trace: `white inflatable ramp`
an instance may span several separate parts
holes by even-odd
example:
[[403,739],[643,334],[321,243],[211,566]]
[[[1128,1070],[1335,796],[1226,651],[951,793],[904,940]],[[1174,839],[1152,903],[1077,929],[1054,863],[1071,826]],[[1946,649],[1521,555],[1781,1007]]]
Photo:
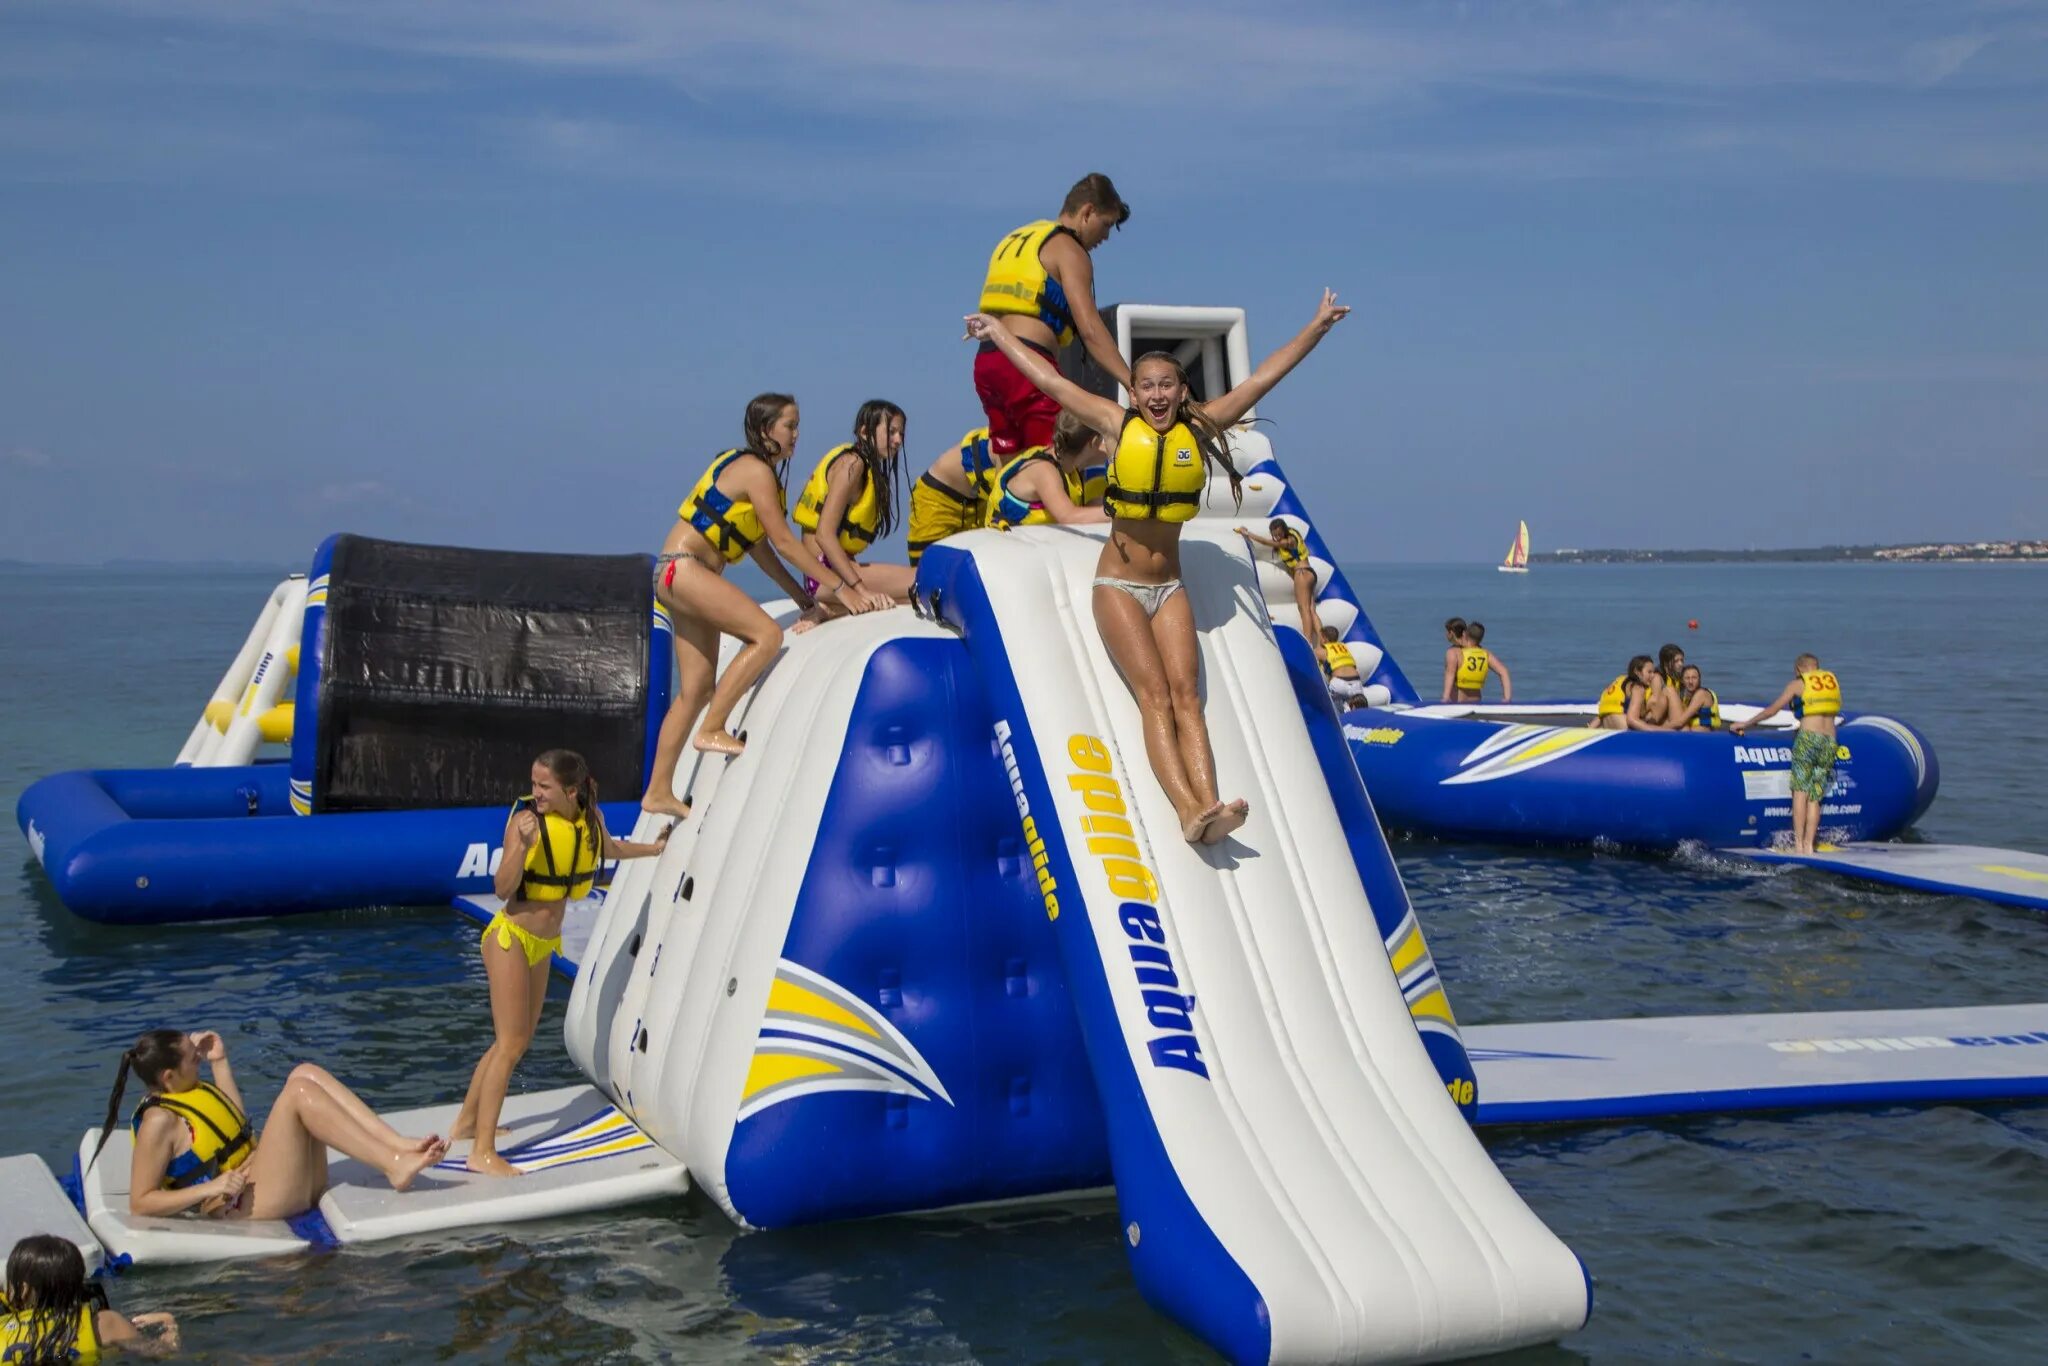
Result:
[[[459,1153],[426,1172],[405,1193],[391,1191],[381,1174],[330,1151],[330,1185],[315,1211],[288,1221],[141,1217],[128,1211],[131,1136],[124,1127],[87,1170],[100,1131],[88,1130],[78,1150],[87,1223],[111,1255],[137,1263],[190,1263],[289,1253],[315,1247],[592,1211],[683,1193],[688,1183],[684,1167],[636,1129],[600,1092],[583,1085],[507,1098],[500,1122],[513,1131],[499,1151],[524,1173],[515,1179],[469,1174]],[[384,1115],[394,1128],[407,1133],[446,1132],[459,1106],[445,1105]]]
[[1872,843],[1825,847],[1811,856],[1771,850],[1731,848],[1719,852],[1765,862],[1798,864],[1872,881],[1923,891],[1969,897],[2036,910],[2048,910],[2048,856],[2022,851],[1979,846],[1926,843]]
[[1488,1125],[1602,1121],[1763,1110],[2037,1099],[2048,1095],[2048,1004],[1940,1009],[1763,1014],[1469,1026],[1463,1032],[1479,1076],[1479,1122]]
[[[66,1238],[80,1249],[89,1274],[99,1269],[103,1261],[102,1247],[61,1185],[42,1158],[29,1154],[0,1157],[0,1249],[12,1249],[21,1239],[34,1235],[51,1235]],[[7,1254],[0,1250],[0,1262]]]
[[1023,840],[1035,861],[1103,1108],[1128,1251],[1145,1297],[1236,1361],[1440,1360],[1557,1340],[1586,1322],[1591,1287],[1577,1258],[1521,1201],[1481,1148],[1427,1054],[1387,951],[1253,575],[1228,526],[1194,522],[1182,536],[1184,585],[1200,635],[1203,701],[1223,795],[1248,798],[1252,819],[1224,844],[1188,846],[1145,758],[1140,711],[1100,643],[1090,599],[1102,534],[1048,527],[957,537],[927,551],[918,583],[964,640],[996,720],[991,738],[1007,764]]

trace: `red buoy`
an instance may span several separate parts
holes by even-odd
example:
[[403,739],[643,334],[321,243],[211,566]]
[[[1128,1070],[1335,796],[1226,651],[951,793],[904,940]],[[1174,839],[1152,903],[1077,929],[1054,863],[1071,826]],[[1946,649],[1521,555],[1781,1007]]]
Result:
[[1697,619],[1690,619],[1688,622],[1688,630],[1695,630],[1699,629],[1699,623]]

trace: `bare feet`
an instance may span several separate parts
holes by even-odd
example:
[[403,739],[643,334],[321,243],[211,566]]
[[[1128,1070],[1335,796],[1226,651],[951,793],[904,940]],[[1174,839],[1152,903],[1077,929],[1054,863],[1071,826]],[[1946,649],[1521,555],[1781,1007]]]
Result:
[[666,816],[679,821],[688,817],[691,811],[691,805],[689,801],[671,796],[665,797],[650,794],[642,798],[641,809],[645,812]]
[[1219,801],[1205,808],[1194,817],[1184,820],[1181,827],[1184,838],[1189,843],[1201,842],[1206,827],[1225,813],[1225,805]]
[[415,1152],[426,1152],[435,1145],[440,1144],[445,1152],[447,1145],[454,1140],[444,1140],[438,1135],[429,1135],[423,1138],[415,1138],[407,1140],[409,1150]]
[[1223,806],[1220,814],[1208,824],[1207,828],[1201,835],[1201,842],[1206,845],[1216,844],[1227,838],[1247,822],[1249,814],[1248,802],[1240,797]]
[[516,1177],[523,1174],[506,1159],[494,1152],[480,1154],[472,1153],[466,1160],[465,1164],[468,1170],[475,1173],[497,1177]]
[[703,752],[734,756],[744,753],[745,740],[723,731],[700,731],[694,739],[693,744],[696,749]]
[[441,1160],[446,1154],[448,1145],[445,1140],[434,1138],[427,1147],[414,1151],[404,1151],[399,1154],[399,1159],[389,1177],[390,1183],[394,1191],[402,1192],[408,1189],[420,1173]]
[[[452,1130],[447,1140],[450,1145],[459,1142],[472,1141],[475,1137],[474,1120],[467,1124],[459,1124]],[[511,1131],[509,1127],[500,1125],[495,1131],[499,1138],[510,1137]]]

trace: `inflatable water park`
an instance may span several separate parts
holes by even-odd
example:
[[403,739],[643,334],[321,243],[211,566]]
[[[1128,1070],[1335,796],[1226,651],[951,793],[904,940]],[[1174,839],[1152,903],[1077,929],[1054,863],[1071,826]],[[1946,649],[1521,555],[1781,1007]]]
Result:
[[[965,532],[925,552],[911,609],[868,613],[792,635],[730,722],[751,737],[739,756],[687,751],[674,790],[693,805],[656,856],[626,860],[571,911],[556,966],[573,977],[563,1042],[587,1084],[513,1098],[499,1151],[527,1175],[499,1182],[443,1160],[403,1194],[339,1157],[318,1208],[292,1221],[153,1219],[128,1212],[126,1133],[85,1132],[67,1181],[32,1157],[0,1159],[0,1240],[56,1230],[105,1266],[253,1257],[605,1209],[693,1189],[746,1230],[1111,1192],[1125,1256],[1147,1302],[1233,1361],[1432,1361],[1560,1341],[1594,1313],[1599,1248],[1566,1246],[1495,1168],[1474,1125],[1605,1121],[1744,1110],[2048,1097],[2048,1005],[1460,1026],[1382,825],[1470,839],[1700,841],[1764,852],[1784,825],[1784,732],[1662,737],[1585,729],[1586,706],[1422,707],[1259,427],[1230,431],[1243,505],[1218,476],[1183,529],[1181,555],[1217,769],[1250,801],[1250,820],[1219,844],[1191,843],[1146,762],[1143,719],[1087,608],[1103,528],[1055,525]],[[487,920],[513,776],[541,749],[567,743],[589,756],[607,798],[639,793],[670,687],[670,623],[651,597],[649,557],[506,554],[336,535],[272,594],[174,764],[53,775],[22,795],[16,818],[57,895],[78,915],[119,927],[373,905],[446,905]],[[1831,815],[1862,841],[1903,831],[1933,798],[1939,773],[1922,737],[1902,720],[1849,716]],[[1218,394],[1251,370],[1241,309],[1123,305],[1104,313],[1122,351],[1180,355],[1199,394]],[[1301,533],[1317,578],[1316,615],[1351,651],[1368,705],[1340,714],[1296,610],[1293,577],[1234,529],[1277,516]],[[1874,844],[1839,859],[1860,874],[1890,854],[1951,891],[2029,856],[1955,849],[1945,871],[1911,845]],[[650,841],[669,823],[626,802],[606,805],[612,828]],[[406,1131],[446,1132],[453,1105],[392,1117]]]

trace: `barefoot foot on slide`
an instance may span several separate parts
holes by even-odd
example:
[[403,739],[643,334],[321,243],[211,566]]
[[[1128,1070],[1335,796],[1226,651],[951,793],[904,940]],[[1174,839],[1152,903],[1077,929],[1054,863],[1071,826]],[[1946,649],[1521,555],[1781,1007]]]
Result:
[[724,731],[700,731],[693,741],[694,748],[702,752],[734,756],[744,753],[745,741]]
[[1202,839],[1204,831],[1209,824],[1222,816],[1226,809],[1222,802],[1218,801],[1200,811],[1196,816],[1183,821],[1181,826],[1184,838],[1188,843],[1197,843]]
[[643,812],[666,816],[678,821],[688,818],[691,810],[690,802],[672,797],[646,796],[640,804]]
[[402,1152],[396,1169],[389,1178],[393,1190],[402,1192],[408,1189],[420,1173],[438,1162],[447,1154],[447,1141],[436,1138],[427,1148],[416,1151]]
[[[457,1126],[449,1135],[447,1141],[452,1147],[454,1143],[472,1141],[475,1137],[474,1122],[468,1125]],[[496,1130],[497,1137],[502,1139],[510,1136],[511,1131],[509,1127],[500,1125]]]
[[497,1153],[493,1152],[485,1154],[473,1154],[464,1162],[468,1170],[475,1173],[497,1177],[515,1177],[523,1174],[519,1169]]
[[1249,804],[1241,798],[1232,801],[1223,807],[1221,813],[1210,822],[1201,836],[1201,842],[1208,846],[1219,843],[1245,824],[1249,815]]

